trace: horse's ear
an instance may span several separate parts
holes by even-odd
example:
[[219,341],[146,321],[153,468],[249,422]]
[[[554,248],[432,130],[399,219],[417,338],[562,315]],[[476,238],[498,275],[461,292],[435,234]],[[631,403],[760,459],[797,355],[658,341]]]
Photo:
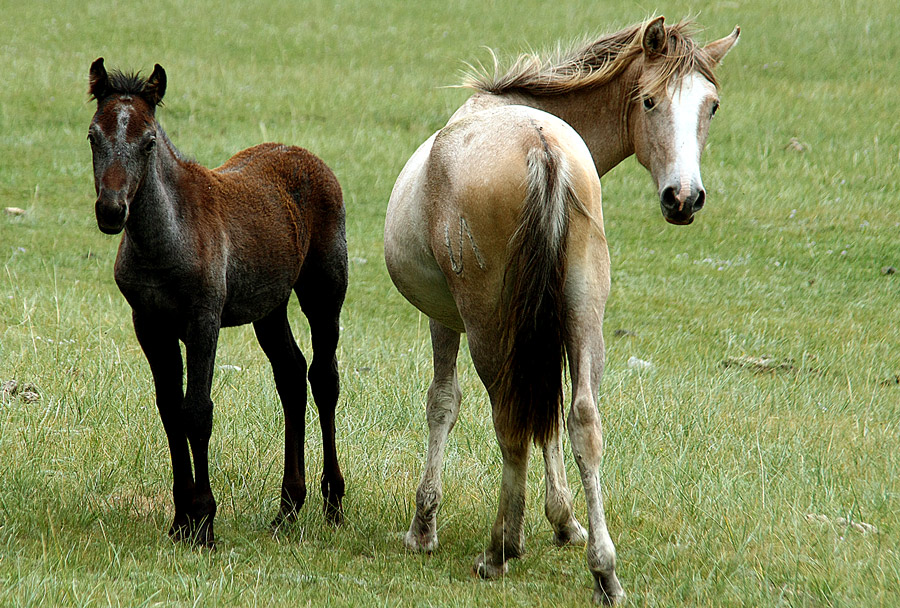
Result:
[[89,75],[89,93],[93,99],[100,100],[105,97],[109,86],[108,74],[104,66],[104,60],[101,56],[93,62],[90,68]]
[[665,19],[663,15],[651,21],[645,28],[642,40],[642,46],[646,55],[660,55],[665,54],[667,47],[667,36],[664,23]]
[[730,35],[721,39],[712,42],[706,45],[704,49],[709,56],[718,64],[738,41],[740,34],[740,27],[736,26]]
[[143,94],[154,106],[158,105],[163,99],[166,89],[167,80],[165,70],[159,64],[155,64],[154,71],[148,79]]

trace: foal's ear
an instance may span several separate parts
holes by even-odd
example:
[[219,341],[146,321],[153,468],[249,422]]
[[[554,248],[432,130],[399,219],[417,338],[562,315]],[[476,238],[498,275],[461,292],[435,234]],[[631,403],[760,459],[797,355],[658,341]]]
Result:
[[148,79],[142,94],[145,98],[155,106],[161,102],[165,94],[167,79],[165,71],[159,64],[155,64],[154,71]]
[[105,97],[109,86],[108,74],[104,66],[104,60],[101,56],[93,62],[90,68],[89,75],[89,93],[92,99],[99,100]]
[[664,16],[660,16],[650,22],[645,28],[642,41],[642,46],[646,55],[660,55],[665,54],[667,47],[667,36],[664,23],[665,19]]
[[738,41],[740,34],[740,27],[736,26],[731,34],[724,38],[712,42],[706,45],[704,49],[709,56],[718,64]]

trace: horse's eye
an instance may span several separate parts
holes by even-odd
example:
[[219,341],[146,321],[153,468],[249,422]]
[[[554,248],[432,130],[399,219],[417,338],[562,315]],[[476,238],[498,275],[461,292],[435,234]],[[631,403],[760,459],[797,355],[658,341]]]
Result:
[[712,105],[711,112],[711,116],[715,116],[716,113],[719,108],[720,103],[717,101]]
[[145,141],[143,145],[143,149],[146,154],[152,151],[156,144],[156,137],[151,137]]
[[655,106],[655,102],[653,98],[651,97],[645,97],[643,100],[643,106],[645,110],[652,110]]
[[96,139],[93,133],[89,133],[88,132],[87,139],[92,146],[96,144]]

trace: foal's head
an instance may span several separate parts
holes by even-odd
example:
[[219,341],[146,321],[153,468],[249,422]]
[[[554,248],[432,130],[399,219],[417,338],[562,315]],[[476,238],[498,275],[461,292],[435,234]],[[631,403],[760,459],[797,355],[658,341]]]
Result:
[[108,74],[103,64],[103,58],[99,58],[90,66],[89,81],[89,93],[97,102],[97,109],[89,128],[88,137],[92,150],[95,189],[98,197],[94,207],[99,229],[108,234],[117,234],[124,228],[132,201],[144,180],[155,157],[158,124],[155,119],[155,110],[162,100],[166,87],[166,73],[158,63],[149,78],[144,79],[135,74],[125,74],[115,71]]
[[740,31],[737,27],[731,35],[699,48],[681,32],[681,26],[666,27],[661,17],[650,22],[643,32],[641,64],[636,103],[630,113],[630,122],[637,160],[649,170],[657,185],[661,209],[665,219],[670,223],[683,225],[692,223],[694,213],[704,206],[706,195],[700,175],[700,159],[707,137],[710,123],[719,106],[716,81],[712,71],[737,41]]

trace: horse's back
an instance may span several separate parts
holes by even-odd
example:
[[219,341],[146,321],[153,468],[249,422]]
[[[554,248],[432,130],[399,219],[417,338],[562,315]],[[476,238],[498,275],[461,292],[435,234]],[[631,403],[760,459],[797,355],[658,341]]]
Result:
[[588,149],[572,128],[555,116],[524,106],[500,106],[458,115],[415,153],[399,177],[389,204],[385,245],[389,271],[400,292],[423,312],[457,330],[473,320],[492,317],[500,295],[510,237],[515,232],[527,193],[528,159],[530,151],[552,149],[564,156],[577,190],[596,207],[596,220],[602,221],[599,209],[599,182]]
[[226,179],[243,182],[249,187],[257,186],[262,183],[283,185],[298,202],[313,201],[342,207],[342,197],[340,185],[332,170],[318,157],[304,148],[274,143],[264,143],[241,151],[212,172]]

